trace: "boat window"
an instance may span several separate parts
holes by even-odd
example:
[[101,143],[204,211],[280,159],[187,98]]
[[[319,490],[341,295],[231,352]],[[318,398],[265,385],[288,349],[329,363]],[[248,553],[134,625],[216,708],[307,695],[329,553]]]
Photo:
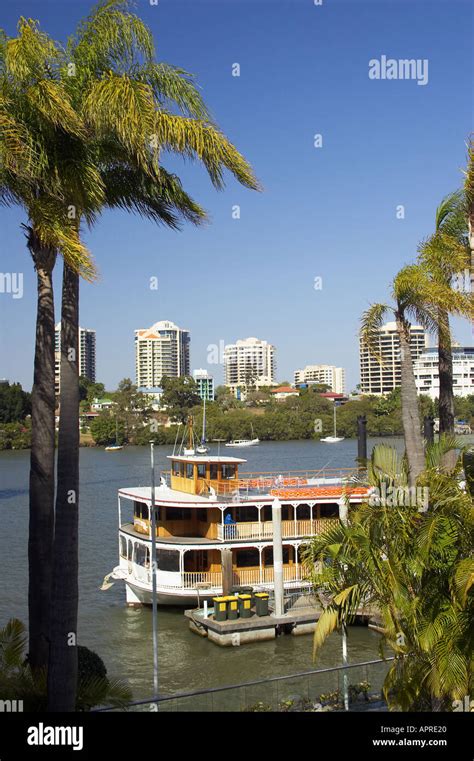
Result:
[[214,480],[217,480],[218,476],[218,467],[217,463],[214,463],[210,465],[210,478]]
[[167,507],[166,510],[166,520],[187,520],[190,516],[190,511],[185,508]]
[[[265,566],[273,566],[273,547],[266,547],[263,551],[263,562]],[[290,552],[289,553],[290,547],[287,545],[283,545],[282,551],[283,559],[283,564],[288,564],[289,560]]]
[[180,474],[180,467],[181,463],[178,461],[173,461],[172,464],[172,472],[174,476],[179,476]]
[[258,522],[258,508],[255,506],[239,506],[235,508],[235,518],[236,522]]
[[197,467],[197,471],[199,479],[200,478],[205,478],[206,476],[206,464],[204,463],[199,463]]
[[133,545],[131,540],[128,540],[128,553],[127,557],[129,561],[131,561],[133,556]]
[[164,571],[179,572],[179,552],[163,549],[157,549],[157,565],[158,569]]
[[120,553],[121,557],[126,558],[127,558],[127,542],[125,537],[124,536],[120,536]]
[[194,477],[194,465],[191,463],[187,463],[186,466],[186,478],[191,479]]
[[334,504],[322,504],[320,508],[320,518],[337,518],[339,515],[339,509],[338,505],[333,503]]
[[253,567],[259,567],[259,553],[258,549],[254,548],[249,548],[236,551],[236,559],[235,563],[238,568]]
[[307,504],[301,504],[297,506],[297,519],[300,520],[309,520],[311,516],[310,510],[310,506]]
[[147,566],[147,557],[149,565],[149,556],[148,549],[145,545],[138,543],[135,544],[134,562],[138,565],[143,566]]
[[231,479],[235,478],[235,465],[224,464],[223,466],[222,464],[222,479],[228,480]]
[[139,502],[135,501],[134,504],[134,513],[135,517],[147,520],[149,516],[148,515],[148,508],[146,504]]
[[[281,510],[281,514],[282,520],[293,520],[293,507],[289,505],[282,505]],[[265,505],[262,512],[262,520],[266,522],[267,521],[272,521],[272,505]]]

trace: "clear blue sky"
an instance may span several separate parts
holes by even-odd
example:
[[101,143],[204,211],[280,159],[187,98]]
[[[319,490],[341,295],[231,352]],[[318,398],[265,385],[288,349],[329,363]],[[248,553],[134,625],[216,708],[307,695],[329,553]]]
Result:
[[[158,7],[141,0],[136,9],[154,32],[158,58],[193,71],[218,124],[252,163],[265,189],[261,195],[241,188],[230,176],[225,192],[214,192],[203,169],[166,157],[165,166],[179,172],[187,188],[209,211],[212,224],[197,230],[189,226],[177,234],[122,212],[106,213],[87,238],[101,272],[98,283],[82,286],[80,324],[97,330],[97,376],[111,389],[124,375],[134,377],[133,331],[167,318],[191,331],[191,367],[207,367],[207,346],[254,335],[277,345],[278,379],[293,379],[293,370],[309,363],[329,363],[347,367],[349,391],[358,381],[358,320],[369,302],[385,300],[390,279],[402,265],[414,259],[418,242],[432,231],[435,208],[441,198],[461,184],[466,139],[472,129],[472,4],[466,0],[326,1],[316,7],[311,0],[235,0],[205,1],[159,0]],[[17,209],[1,209],[1,272],[24,272],[24,298],[0,294],[0,376],[32,387],[36,282],[20,225],[25,216]],[[93,4],[79,0],[12,0],[2,7],[2,26],[12,35],[19,15],[39,18],[42,28],[63,41]],[[369,80],[368,61],[381,57],[429,59],[429,81],[425,87],[411,81]],[[456,338],[464,343],[473,344],[472,328],[467,323],[455,323]],[[57,266],[56,299],[59,320],[60,270]],[[323,148],[312,147],[315,132],[323,135]],[[236,61],[241,67],[241,77],[231,77],[231,67]],[[231,219],[234,204],[241,205],[241,220]],[[396,219],[396,206],[405,206],[405,220]],[[159,290],[149,290],[149,279],[158,276]],[[322,290],[314,290],[314,278],[322,277]],[[219,382],[222,368],[209,366]]]

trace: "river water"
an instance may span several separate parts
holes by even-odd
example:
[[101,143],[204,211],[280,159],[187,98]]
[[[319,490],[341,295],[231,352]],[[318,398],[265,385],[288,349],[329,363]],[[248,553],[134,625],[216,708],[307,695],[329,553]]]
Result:
[[[108,453],[98,448],[81,448],[80,537],[80,587],[79,642],[98,652],[105,662],[110,675],[128,679],[135,699],[152,695],[151,611],[147,609],[126,609],[124,590],[120,581],[106,591],[99,590],[105,576],[118,562],[117,517],[117,491],[120,487],[149,485],[149,450],[144,447],[127,447],[120,452]],[[190,632],[182,608],[159,608],[159,677],[161,694],[232,684],[250,680],[341,664],[341,641],[339,635],[333,635],[321,652],[317,666],[312,666],[312,636],[282,636],[273,641],[232,648],[221,648]],[[29,451],[8,451],[0,453],[0,505],[3,527],[0,537],[0,626],[4,626],[9,618],[15,616],[27,623],[27,559]],[[353,467],[356,454],[356,440],[346,440],[334,446],[312,441],[266,442],[247,450],[233,450],[231,454],[248,459],[242,471],[286,470]],[[349,661],[356,662],[378,657],[379,636],[364,627],[352,627],[348,641]],[[157,471],[169,468],[170,446],[155,447]],[[400,450],[403,445],[402,439],[388,440]],[[369,440],[369,452],[373,443],[380,443],[382,439]]]

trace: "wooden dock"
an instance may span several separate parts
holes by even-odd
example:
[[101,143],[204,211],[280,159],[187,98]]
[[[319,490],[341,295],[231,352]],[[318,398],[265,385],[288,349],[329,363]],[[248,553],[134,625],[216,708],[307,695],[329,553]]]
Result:
[[277,617],[272,613],[266,616],[259,616],[255,614],[248,618],[238,618],[234,620],[216,621],[211,615],[204,619],[203,609],[186,610],[184,615],[188,618],[190,630],[221,646],[238,646],[252,642],[271,640],[282,634],[290,634],[294,636],[310,633],[314,631],[320,612],[315,606],[308,606],[294,609],[282,616]]
[[[271,640],[281,635],[287,635],[298,636],[314,632],[322,610],[320,602],[313,596],[304,595],[293,603],[292,607],[282,616],[276,616],[270,607],[269,615],[259,616],[252,609],[252,616],[247,618],[240,617],[235,619],[220,621],[214,619],[212,607],[205,618],[204,608],[186,610],[184,615],[189,620],[189,627],[192,632],[208,639],[219,646],[239,646],[248,643]],[[356,623],[366,625],[375,624],[373,615],[368,610],[361,610],[356,619]]]

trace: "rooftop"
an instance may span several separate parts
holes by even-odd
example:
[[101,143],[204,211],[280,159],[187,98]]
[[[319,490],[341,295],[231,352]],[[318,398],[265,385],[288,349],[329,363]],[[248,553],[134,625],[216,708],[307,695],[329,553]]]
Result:
[[198,463],[220,463],[241,464],[247,462],[245,459],[238,458],[229,456],[229,457],[201,455],[168,455],[167,458],[176,461]]

